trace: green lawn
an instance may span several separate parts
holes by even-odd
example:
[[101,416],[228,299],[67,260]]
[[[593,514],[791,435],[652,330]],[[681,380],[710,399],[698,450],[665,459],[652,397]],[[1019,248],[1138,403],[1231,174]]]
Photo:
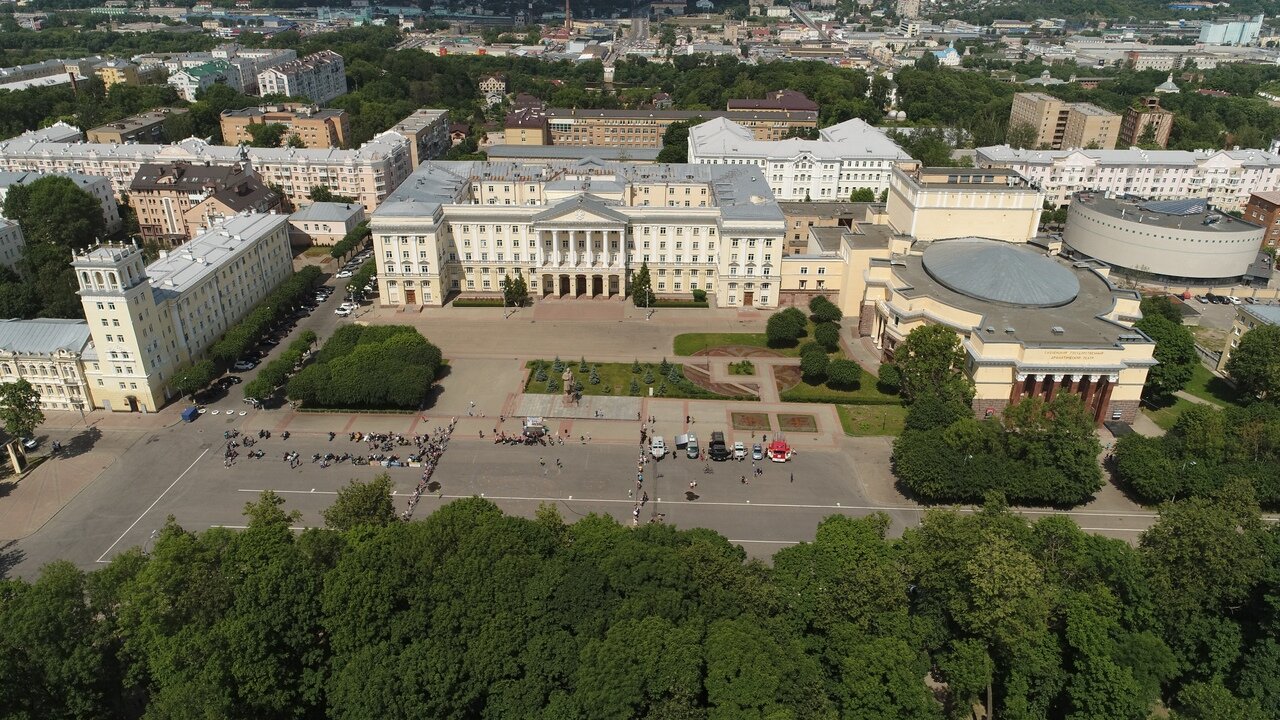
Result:
[[[661,371],[658,363],[641,365],[652,370],[653,383],[645,383],[646,372],[633,373],[631,363],[595,363],[600,380],[598,384],[590,383],[590,373],[580,373],[578,360],[566,361],[567,367],[573,371],[576,380],[582,384],[583,396],[599,395],[626,396],[648,396],[648,387],[654,388],[655,397],[702,399],[726,399],[726,397],[709,392],[683,378],[683,365],[672,363],[679,373],[680,383],[672,384]],[[534,361],[525,364],[531,371],[525,389],[526,393],[548,394],[547,381],[538,381],[536,369],[539,362],[546,362],[549,382],[554,375],[551,361]],[[630,385],[633,379],[639,383],[639,393],[630,393]],[[660,396],[659,388],[665,388]],[[563,390],[555,390],[555,394]]]
[[1229,383],[1217,376],[1203,364],[1196,363],[1192,378],[1184,389],[1188,393],[1207,401],[1222,405],[1233,405],[1238,404],[1238,393]]
[[303,254],[308,257],[325,257],[329,256],[330,250],[330,246],[320,246],[314,245],[307,248],[303,251]]
[[897,394],[882,392],[877,386],[877,378],[863,369],[861,373],[860,386],[855,390],[841,390],[829,388],[824,385],[811,385],[803,381],[791,388],[780,393],[780,400],[787,402],[825,402],[841,404],[866,405],[900,405],[900,399]]
[[1181,413],[1196,404],[1183,398],[1175,398],[1171,404],[1163,404],[1156,406],[1144,402],[1140,410],[1153,420],[1158,426],[1167,431],[1173,427]]
[[837,405],[837,409],[844,432],[850,436],[895,436],[901,434],[903,429],[907,410],[903,405]]
[[[806,335],[792,347],[773,348],[768,345],[765,333],[689,333],[677,335],[673,342],[673,353],[678,356],[689,356],[708,348],[728,346],[743,346],[767,348],[785,357],[799,357],[799,347],[812,339],[815,325],[810,319],[806,326]],[[832,358],[841,356],[839,349],[834,353],[830,354]]]

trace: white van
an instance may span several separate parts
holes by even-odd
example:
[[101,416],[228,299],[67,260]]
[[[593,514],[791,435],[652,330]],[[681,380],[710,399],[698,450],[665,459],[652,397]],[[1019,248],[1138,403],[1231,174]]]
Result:
[[656,459],[662,458],[666,452],[666,448],[664,438],[660,436],[655,436],[651,438],[651,448],[650,446],[651,455]]

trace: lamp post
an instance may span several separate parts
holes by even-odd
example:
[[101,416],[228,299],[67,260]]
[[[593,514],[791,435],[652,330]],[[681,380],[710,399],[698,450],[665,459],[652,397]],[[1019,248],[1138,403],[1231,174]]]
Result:
[[84,410],[84,403],[83,399],[76,398],[72,400],[72,406],[79,411],[82,419],[82,423],[87,423],[87,421]]

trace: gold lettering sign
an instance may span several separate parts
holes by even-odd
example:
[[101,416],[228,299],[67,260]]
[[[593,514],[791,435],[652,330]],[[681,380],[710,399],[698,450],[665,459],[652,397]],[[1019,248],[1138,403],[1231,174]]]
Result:
[[1089,360],[1096,357],[1096,353],[1092,351],[1076,350],[1050,350],[1045,352],[1049,358],[1056,360]]

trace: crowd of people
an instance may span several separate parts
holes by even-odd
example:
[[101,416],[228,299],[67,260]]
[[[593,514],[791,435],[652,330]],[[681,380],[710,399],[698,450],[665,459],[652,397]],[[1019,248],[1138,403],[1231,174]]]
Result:
[[402,513],[402,517],[406,520],[410,519],[422,494],[426,491],[431,483],[432,475],[447,446],[457,422],[457,418],[453,418],[447,426],[439,426],[426,436],[414,435],[414,443],[418,450],[417,454],[423,466],[423,471],[420,479],[408,503],[408,508]]

